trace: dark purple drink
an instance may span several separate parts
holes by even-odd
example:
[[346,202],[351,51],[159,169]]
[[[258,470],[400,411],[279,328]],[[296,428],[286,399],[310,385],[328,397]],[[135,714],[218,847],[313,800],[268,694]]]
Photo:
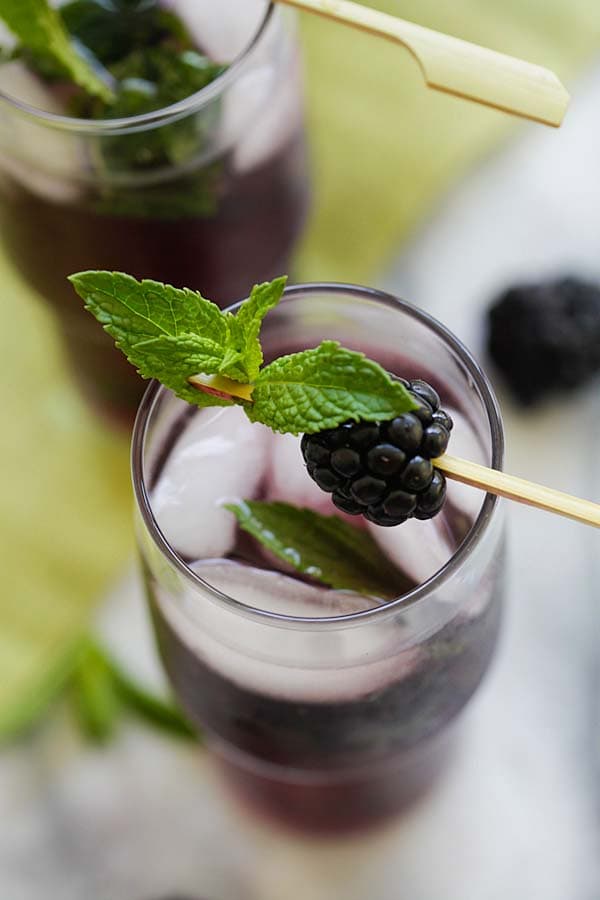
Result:
[[303,135],[300,131],[273,157],[251,172],[237,175],[229,159],[223,161],[218,208],[211,217],[174,219],[134,218],[97,213],[87,205],[67,206],[38,196],[16,183],[0,204],[0,227],[11,258],[28,282],[53,305],[66,341],[66,349],[85,395],[100,409],[127,422],[132,420],[145,386],[109,336],[104,333],[78,300],[67,280],[68,274],[92,268],[127,271],[139,278],[151,278],[178,286],[201,286],[204,295],[224,306],[242,297],[250,284],[261,282],[289,270],[290,254],[303,224],[307,202]]
[[[450,483],[445,507],[435,519],[386,529],[354,518],[353,524],[366,529],[404,575],[404,589],[393,603],[347,591],[334,591],[301,579],[238,530],[234,517],[221,504],[232,497],[284,501],[330,515],[337,511],[304,470],[297,437],[274,434],[247,421],[239,408],[193,412],[156,388],[144,400],[134,439],[134,479],[140,512],[138,532],[144,573],[161,654],[172,684],[189,717],[199,726],[231,789],[250,810],[288,827],[315,833],[353,832],[389,818],[421,794],[442,767],[458,714],[475,691],[490,662],[498,634],[503,563],[501,524],[495,511],[496,500]],[[313,345],[321,338],[336,337],[346,345],[360,346],[390,370],[405,377],[430,376],[455,422],[456,449],[481,462],[497,460],[502,437],[488,385],[462,346],[423,313],[370,292],[326,287],[293,289],[265,322],[264,341],[268,357]],[[139,477],[143,458],[145,494]]]
[[[356,685],[355,697],[299,699],[253,691],[208,666],[172,625],[150,580],[148,585],[159,648],[172,685],[190,720],[207,734],[228,782],[242,800],[266,817],[309,832],[335,833],[358,830],[385,820],[419,797],[441,770],[452,736],[449,726],[476,689],[489,664],[499,629],[499,603],[494,595],[480,614],[455,620],[421,644],[418,660],[398,655],[385,683]],[[401,620],[388,626],[402,630]]]
[[[15,62],[0,68],[0,90],[7,91],[0,119],[1,229],[11,258],[30,285],[52,305],[82,389],[102,412],[130,422],[143,392],[144,384],[82,306],[65,279],[73,272],[93,268],[124,270],[134,275],[198,289],[223,306],[243,297],[252,283],[264,281],[290,269],[290,255],[300,233],[307,209],[306,165],[297,52],[278,15],[264,13],[265,5],[256,0],[245,5],[246,20],[226,48],[210,30],[208,21],[196,22],[192,3],[171,4],[198,34],[199,43],[207,30],[208,52],[220,53],[219,62],[240,57],[230,69],[185,103],[185,114],[150,116],[140,132],[138,119],[124,119],[122,128],[111,128],[111,121],[77,121],[56,115],[63,107],[57,94]],[[155,156],[162,131],[178,128],[169,139],[176,142],[177,162],[143,165],[145,140]],[[231,0],[214,13],[225,33],[232,28],[229,17],[239,14]],[[45,110],[36,117],[19,109],[19,101]]]

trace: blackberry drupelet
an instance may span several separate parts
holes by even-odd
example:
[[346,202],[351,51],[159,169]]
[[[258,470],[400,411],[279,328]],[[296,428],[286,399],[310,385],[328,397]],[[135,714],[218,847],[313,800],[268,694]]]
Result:
[[566,278],[550,282],[516,286],[503,293],[490,309],[488,347],[490,356],[504,376],[515,397],[524,405],[533,405],[554,391],[576,388],[590,379],[600,368],[600,287],[574,278]]
[[432,387],[420,379],[403,383],[419,405],[417,409],[381,423],[359,422],[346,422],[336,428],[302,436],[301,449],[309,474],[322,490],[332,494],[332,500],[339,509],[351,515],[364,515],[369,521],[382,526],[395,526],[412,517],[419,519],[430,519],[439,512],[445,500],[446,484],[444,475],[430,461],[445,453],[453,423],[447,413],[440,409],[440,399]]

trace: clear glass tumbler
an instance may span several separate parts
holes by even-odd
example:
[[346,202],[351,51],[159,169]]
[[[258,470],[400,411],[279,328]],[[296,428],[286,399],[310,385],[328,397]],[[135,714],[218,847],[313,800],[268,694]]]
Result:
[[[91,268],[112,269],[197,289],[222,306],[243,298],[249,285],[289,271],[290,255],[305,220],[308,194],[299,60],[293,17],[263,0],[170,0],[165,6],[179,14],[207,56],[230,67],[206,88],[169,107],[133,117],[109,120],[74,119],[64,114],[63,95],[49,90],[17,61],[0,65],[0,228],[10,258],[33,288],[52,305],[83,391],[102,411],[131,422],[145,386],[82,306],[66,281],[67,274]],[[145,165],[145,147],[158,145],[168,128],[172,152],[169,164]]]
[[[289,827],[312,833],[340,833],[364,828],[396,814],[429,786],[446,760],[456,720],[488,668],[498,637],[504,564],[502,510],[496,497],[450,482],[444,510],[432,521],[377,529],[377,539],[406,577],[406,592],[386,603],[332,591],[314,598],[284,575],[280,594],[256,569],[200,558],[226,554],[214,547],[220,536],[212,510],[196,501],[192,483],[180,485],[183,502],[190,497],[189,534],[208,529],[206,551],[180,548],[168,536],[155,497],[166,467],[193,427],[197,444],[187,441],[188,476],[201,482],[221,477],[218,468],[235,458],[253,479],[252,497],[265,498],[265,485],[282,460],[274,462],[272,445],[266,445],[259,459],[248,442],[235,444],[236,432],[218,432],[230,410],[196,412],[155,383],[143,399],[134,430],[132,466],[136,503],[136,528],[147,591],[161,654],[175,692],[192,722],[197,725],[234,795],[256,814]],[[503,435],[500,415],[488,380],[466,349],[443,325],[408,303],[369,289],[328,284],[288,287],[282,302],[265,320],[262,337],[266,359],[316,345],[330,337],[377,360],[389,370],[408,378],[423,377],[433,384],[455,421],[451,449],[494,467],[502,467]],[[290,471],[277,498],[283,500],[302,463],[298,447],[285,458]],[[270,436],[288,448],[295,438]],[[229,440],[236,455],[222,456]]]

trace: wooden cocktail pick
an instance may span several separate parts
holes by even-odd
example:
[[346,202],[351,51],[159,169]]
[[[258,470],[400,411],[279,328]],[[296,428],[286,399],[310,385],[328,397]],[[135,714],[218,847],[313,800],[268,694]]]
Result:
[[569,94],[557,76],[546,68],[443,34],[347,0],[277,0],[277,2],[328,18],[399,43],[409,50],[419,64],[428,87],[464,98],[522,117],[557,127],[562,123],[569,101]]
[[445,454],[431,462],[449,478],[519,502],[549,511],[596,527],[600,527],[600,505],[490,468]]

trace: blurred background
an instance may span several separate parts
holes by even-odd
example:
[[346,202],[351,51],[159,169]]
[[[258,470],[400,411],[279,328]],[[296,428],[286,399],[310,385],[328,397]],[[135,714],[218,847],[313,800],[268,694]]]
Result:
[[[0,448],[0,897],[10,900],[159,900],[177,896],[209,900],[323,898],[494,900],[509,893],[537,900],[593,900],[600,896],[598,793],[598,533],[584,526],[509,503],[508,609],[504,637],[494,668],[468,713],[464,752],[438,789],[395,828],[358,846],[316,846],[258,830],[222,806],[200,750],[184,738],[171,737],[125,713],[101,745],[85,738],[71,702],[83,633],[90,623],[126,671],[153,690],[164,689],[135,573],[126,431],[109,428],[91,413],[72,383],[50,312],[21,280],[7,255],[0,255],[3,371],[0,392],[4,420]],[[598,381],[525,410],[511,396],[486,353],[486,310],[511,285],[568,275],[600,282],[600,14],[593,0],[461,0],[445,5],[428,0],[379,0],[368,5],[554,69],[572,92],[572,105],[560,130],[524,122],[426,89],[412,57],[391,44],[306,15],[299,16],[313,200],[307,226],[294,260],[294,280],[341,280],[384,288],[427,309],[452,329],[481,360],[499,393],[506,429],[508,471],[600,502]]]

